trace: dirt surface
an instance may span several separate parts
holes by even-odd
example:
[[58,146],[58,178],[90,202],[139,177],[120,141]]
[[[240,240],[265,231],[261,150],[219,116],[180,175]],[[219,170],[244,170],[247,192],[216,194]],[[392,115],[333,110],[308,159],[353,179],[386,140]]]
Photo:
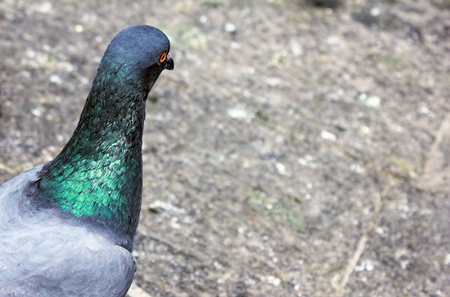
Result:
[[143,210],[134,253],[140,265],[134,283],[152,296],[445,296],[450,290],[450,6],[449,1],[344,1],[335,9],[314,6],[301,1],[264,0],[160,1],[23,1],[3,0],[0,5],[0,182],[4,182],[23,170],[53,158],[68,140],[76,125],[101,55],[114,35],[127,26],[144,23],[160,27],[171,39],[176,71],[162,73],[148,103],[143,152],[144,166]]

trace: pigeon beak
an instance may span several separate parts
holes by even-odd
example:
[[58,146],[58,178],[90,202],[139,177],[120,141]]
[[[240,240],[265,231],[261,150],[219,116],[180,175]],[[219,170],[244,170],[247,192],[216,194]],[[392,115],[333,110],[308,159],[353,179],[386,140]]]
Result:
[[170,53],[168,53],[166,63],[165,69],[169,70],[173,70],[174,68],[174,62],[172,58],[171,57]]

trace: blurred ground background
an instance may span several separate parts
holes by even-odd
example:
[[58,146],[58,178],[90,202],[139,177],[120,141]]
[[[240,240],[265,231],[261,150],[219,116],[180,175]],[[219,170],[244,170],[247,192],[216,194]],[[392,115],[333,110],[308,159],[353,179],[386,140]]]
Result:
[[376,0],[340,1],[335,8],[317,7],[312,2],[328,5],[334,1],[230,0],[191,1],[85,1],[24,1],[2,0],[0,6],[0,182],[4,182],[23,170],[53,158],[68,140],[75,127],[101,56],[114,34],[129,26],[144,23],[160,27],[171,39],[176,71],[162,73],[149,98],[143,148],[144,170],[143,210],[134,253],[139,265],[134,284],[152,296],[445,296],[450,290],[450,100],[450,1]]

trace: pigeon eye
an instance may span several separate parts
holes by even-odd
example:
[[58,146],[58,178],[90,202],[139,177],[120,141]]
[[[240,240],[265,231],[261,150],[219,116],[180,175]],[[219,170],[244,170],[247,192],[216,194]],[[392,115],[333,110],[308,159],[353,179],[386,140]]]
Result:
[[167,59],[167,53],[165,52],[163,52],[159,58],[159,62],[162,63]]

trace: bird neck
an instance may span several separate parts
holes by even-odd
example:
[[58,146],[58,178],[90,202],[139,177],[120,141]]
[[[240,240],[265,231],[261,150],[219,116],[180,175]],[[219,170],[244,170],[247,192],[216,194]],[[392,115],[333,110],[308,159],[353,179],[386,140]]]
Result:
[[99,69],[98,74],[94,80],[92,89],[88,97],[77,127],[72,137],[59,155],[52,161],[46,165],[41,173],[41,178],[36,183],[34,204],[39,207],[50,208],[58,208],[64,213],[68,213],[80,219],[106,226],[121,238],[123,246],[131,249],[134,236],[137,228],[141,206],[142,184],[142,138],[145,115],[145,100],[149,92],[148,88],[138,86],[133,81],[125,79],[126,75],[116,71],[107,71]]

